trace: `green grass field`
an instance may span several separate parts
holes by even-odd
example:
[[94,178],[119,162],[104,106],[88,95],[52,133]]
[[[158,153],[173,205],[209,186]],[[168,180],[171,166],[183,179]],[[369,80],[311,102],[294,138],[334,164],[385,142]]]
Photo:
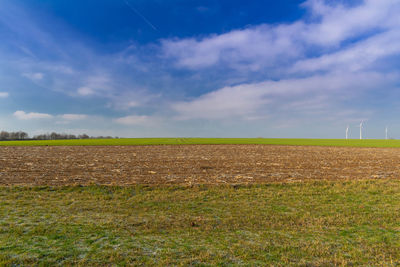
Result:
[[0,266],[31,265],[49,266],[60,265],[96,266],[101,265],[131,265],[234,266],[296,265],[313,266],[355,265],[388,266],[400,264],[400,181],[390,180],[363,180],[342,182],[319,182],[246,186],[211,186],[181,187],[171,186],[145,187],[141,186],[123,187],[90,186],[82,187],[0,187]]
[[122,138],[120,139],[93,139],[71,140],[56,140],[34,141],[29,140],[23,141],[0,141],[0,146],[97,146],[120,145],[124,146],[129,145],[172,145],[195,144],[257,144],[280,145],[302,145],[325,146],[340,146],[363,147],[400,147],[400,140],[386,140],[366,139],[362,140],[354,139],[349,140],[339,139],[290,139],[268,138]]

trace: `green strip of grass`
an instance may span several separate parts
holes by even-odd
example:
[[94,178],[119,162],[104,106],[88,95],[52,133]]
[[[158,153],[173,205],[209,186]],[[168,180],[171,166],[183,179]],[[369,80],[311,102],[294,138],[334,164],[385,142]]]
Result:
[[276,184],[236,187],[232,186],[164,187],[110,187],[100,186],[78,187],[0,187],[0,265],[108,265],[112,263],[123,265],[245,265],[249,266],[280,265],[308,265],[312,266],[331,265],[400,265],[400,181],[388,181],[366,180],[347,182],[319,182],[284,184]]
[[194,144],[257,144],[280,145],[296,145],[319,146],[339,146],[362,147],[400,147],[400,140],[380,140],[370,139],[360,140],[354,139],[350,140],[338,139],[295,139],[261,138],[122,138],[120,139],[94,139],[72,140],[50,140],[38,141],[34,140],[18,141],[0,141],[0,146],[107,146],[148,145],[171,145]]

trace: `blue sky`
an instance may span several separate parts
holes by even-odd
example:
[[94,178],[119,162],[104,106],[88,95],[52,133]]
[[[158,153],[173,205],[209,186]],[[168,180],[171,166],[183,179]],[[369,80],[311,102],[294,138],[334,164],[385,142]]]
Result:
[[350,137],[357,138],[359,120],[365,120],[365,138],[383,138],[385,126],[389,126],[389,137],[400,138],[399,98],[400,68],[400,4],[399,0],[332,1],[328,0],[284,1],[98,0],[79,1],[75,0],[0,0],[0,130],[25,130],[31,135],[55,131],[67,133],[129,137],[187,136],[200,137],[278,137],[343,138],[346,126],[350,125]]

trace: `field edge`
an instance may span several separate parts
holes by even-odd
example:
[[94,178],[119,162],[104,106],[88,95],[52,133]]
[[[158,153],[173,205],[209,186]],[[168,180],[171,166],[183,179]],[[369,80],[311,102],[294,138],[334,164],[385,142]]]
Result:
[[298,138],[294,139],[278,138],[119,138],[117,139],[88,139],[66,140],[31,140],[9,141],[0,141],[0,146],[138,146],[161,145],[237,145],[280,145],[303,146],[326,146],[349,147],[390,147],[395,148],[400,147],[400,140],[362,139],[364,140],[354,139],[302,139]]

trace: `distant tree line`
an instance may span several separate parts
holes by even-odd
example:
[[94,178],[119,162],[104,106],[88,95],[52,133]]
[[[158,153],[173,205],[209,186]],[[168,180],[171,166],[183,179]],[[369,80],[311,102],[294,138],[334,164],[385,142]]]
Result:
[[30,137],[28,135],[26,132],[18,131],[20,132],[11,132],[1,131],[0,134],[0,140],[24,140]]
[[54,132],[53,132],[49,134],[42,134],[34,136],[32,139],[37,140],[54,140],[71,139],[89,139],[90,137],[86,134],[78,135],[78,136],[71,134],[62,134]]
[[0,139],[1,141],[8,140],[55,140],[76,139],[108,139],[117,138],[119,137],[103,136],[96,136],[98,137],[89,136],[86,134],[77,135],[61,133],[52,132],[52,133],[36,135],[31,138],[29,136],[27,133],[22,131],[14,132],[1,131],[0,134]]

